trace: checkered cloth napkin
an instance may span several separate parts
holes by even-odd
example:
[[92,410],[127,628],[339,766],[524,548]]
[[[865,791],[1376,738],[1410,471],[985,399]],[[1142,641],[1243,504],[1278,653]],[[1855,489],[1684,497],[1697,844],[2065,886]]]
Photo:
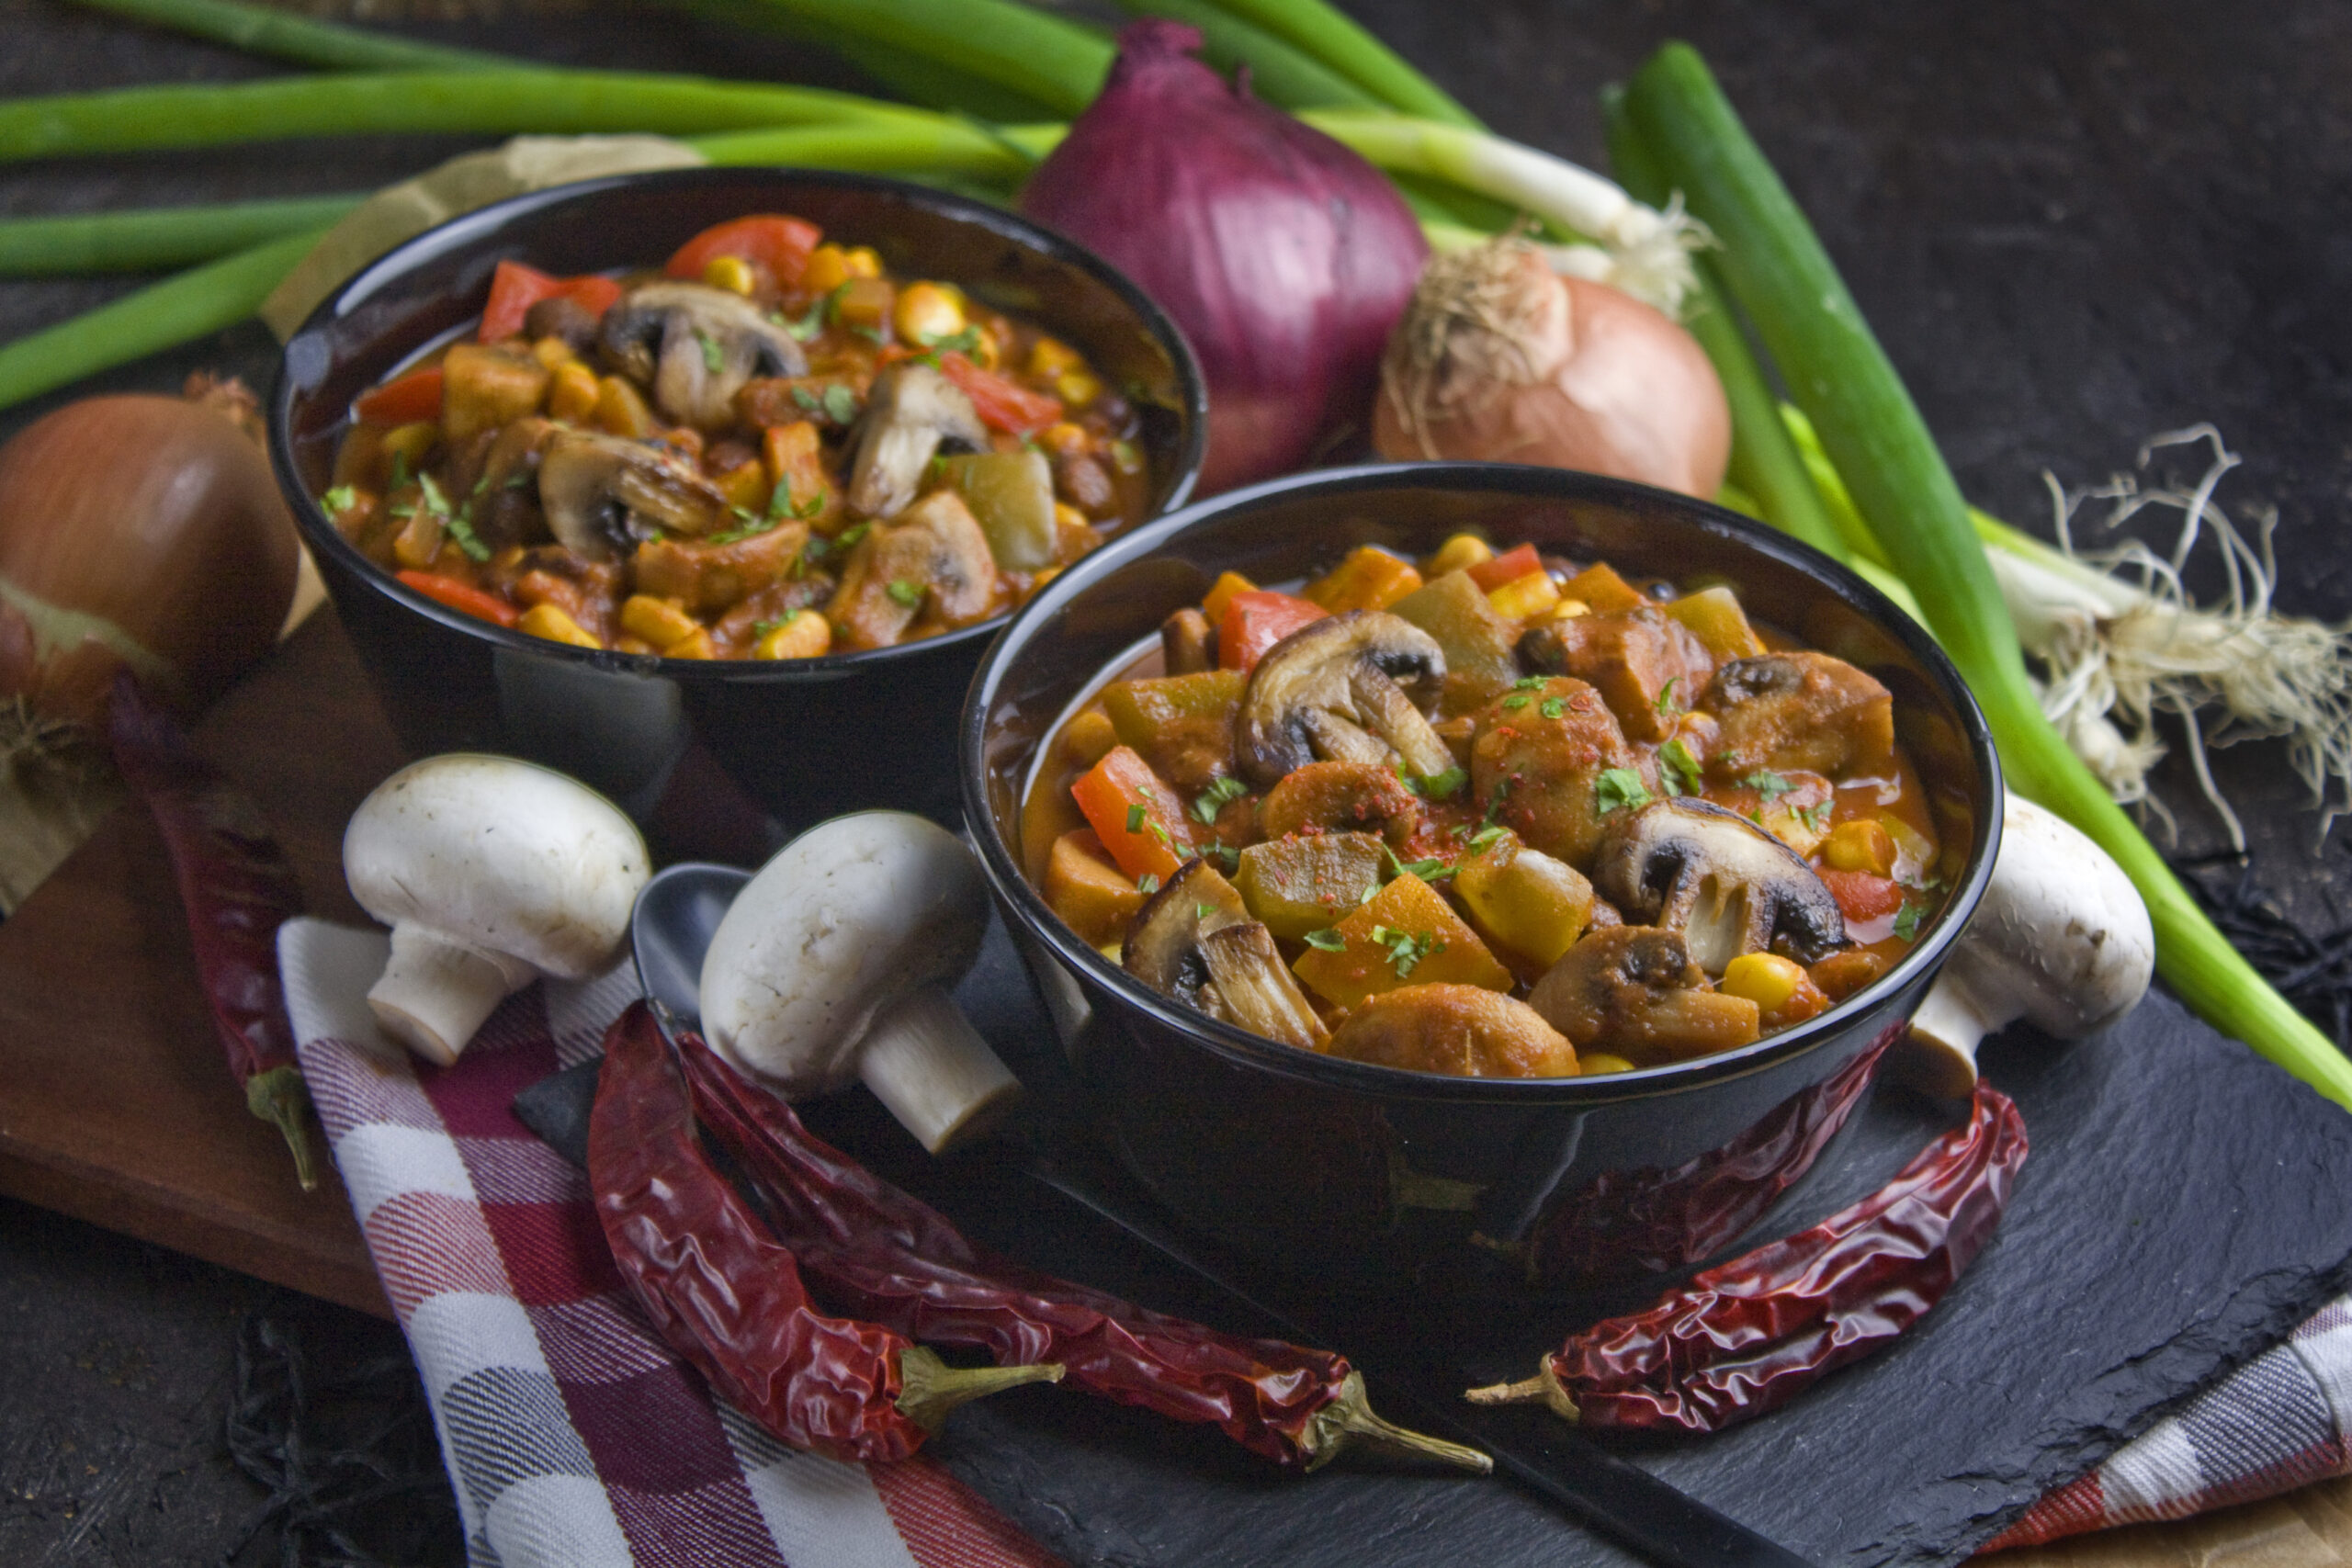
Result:
[[[582,1176],[514,1120],[508,1106],[520,1089],[597,1054],[605,1029],[637,992],[628,966],[592,983],[537,985],[507,1000],[455,1066],[435,1070],[384,1042],[363,1000],[388,953],[387,937],[303,918],[280,929],[280,965],[304,1072],[379,1274],[421,1368],[476,1568],[593,1568],[721,1563],[758,1568],[1054,1568],[1056,1560],[932,1461],[852,1466],[786,1450],[713,1395],[646,1325],[612,1263]],[[2114,1525],[2185,1517],[2352,1471],[2352,1297],[2346,1298],[2085,1476],[2048,1495],[1985,1550],[2037,1543]]]

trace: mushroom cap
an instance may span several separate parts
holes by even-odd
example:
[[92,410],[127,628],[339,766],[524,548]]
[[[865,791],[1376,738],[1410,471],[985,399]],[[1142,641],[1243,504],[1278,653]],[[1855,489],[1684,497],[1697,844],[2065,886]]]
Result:
[[776,853],[743,888],[719,925],[704,960],[699,998],[705,1036],[728,1059],[794,1098],[826,1093],[857,1077],[859,1048],[875,1020],[913,990],[960,977],[978,955],[990,913],[987,886],[976,857],[960,838],[925,818],[903,812],[870,811],[832,818],[808,830]]
[[1382,611],[1353,611],[1317,619],[1281,640],[1263,655],[1250,674],[1235,723],[1240,772],[1259,787],[1270,787],[1294,770],[1318,759],[1386,764],[1397,753],[1419,773],[1434,773],[1451,765],[1452,759],[1414,703],[1435,701],[1446,673],[1445,655],[1435,638],[1402,617]]
[[509,757],[454,752],[426,759],[392,774],[366,799],[349,820],[344,842],[345,872],[354,897],[371,916],[390,925],[425,928],[466,945],[520,959],[545,974],[582,979],[606,965],[625,942],[634,899],[650,876],[650,856],[635,825],[613,803],[565,774]]
[[1775,837],[1730,810],[1696,798],[1666,797],[1641,807],[1610,828],[1600,847],[1592,874],[1593,886],[1633,922],[1685,932],[1695,958],[1710,974],[1719,974],[1734,956],[1783,943],[1808,964],[1846,944],[1843,915],[1831,893],[1803,858]]

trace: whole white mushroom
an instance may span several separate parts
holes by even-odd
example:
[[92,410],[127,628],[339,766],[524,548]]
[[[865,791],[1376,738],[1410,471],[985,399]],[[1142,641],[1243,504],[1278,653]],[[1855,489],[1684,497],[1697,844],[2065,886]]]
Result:
[[2059,1039],[2086,1036],[2122,1017],[2143,997],[2154,973],[2154,940],[2146,906],[2122,869],[2093,841],[2059,817],[2010,792],[2005,804],[2002,841],[1986,891],[1912,1021],[1905,1074],[1928,1091],[1956,1097],[1969,1093],[1977,1079],[1976,1049],[1984,1035],[2021,1018]]
[[925,818],[903,812],[870,811],[836,818],[813,828],[786,846],[742,888],[714,935],[702,964],[699,1001],[704,1033],[715,1049],[791,1100],[821,1095],[860,1078],[931,1153],[939,1154],[986,1131],[1019,1097],[1020,1084],[965,1018],[946,991],[973,964],[989,924],[989,898],[978,860],[962,840]]
[[347,825],[343,851],[347,883],[363,909],[391,927],[390,961],[368,999],[384,1031],[421,1055],[444,1065],[452,1062],[503,998],[541,976],[582,979],[609,965],[626,942],[633,900],[650,877],[650,857],[637,827],[612,803],[563,773],[501,755],[454,753],[425,759],[390,776],[364,801]]

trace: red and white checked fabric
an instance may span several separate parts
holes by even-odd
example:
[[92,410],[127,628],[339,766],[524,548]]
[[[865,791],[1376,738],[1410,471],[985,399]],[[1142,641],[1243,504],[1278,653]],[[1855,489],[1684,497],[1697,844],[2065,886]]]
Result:
[[[387,936],[302,919],[281,928],[279,963],[306,1077],[380,1276],[424,1375],[476,1568],[595,1568],[721,1562],[751,1568],[1052,1568],[1057,1561],[934,1462],[849,1466],[786,1449],[713,1395],[646,1325],[613,1266],[581,1176],[514,1120],[508,1107],[519,1089],[597,1053],[605,1029],[637,992],[627,966],[594,983],[537,985],[505,1002],[456,1066],[435,1070],[384,1042],[363,1000],[388,953]],[[2182,1517],[2352,1472],[2352,1297],[2345,1298],[2078,1480],[2049,1494],[1985,1550],[2038,1543],[2120,1524]]]
[[1057,1561],[937,1464],[922,1456],[894,1465],[847,1465],[787,1449],[723,1403],[654,1335],[614,1267],[582,1176],[514,1121],[508,1107],[518,1089],[597,1054],[605,1029],[637,992],[627,966],[594,983],[536,985],[506,1001],[456,1065],[444,1070],[417,1062],[381,1037],[363,999],[388,955],[388,937],[303,918],[280,928],[279,964],[306,1079],[386,1292],[407,1336],[428,1395],[475,1568],[1054,1568]]

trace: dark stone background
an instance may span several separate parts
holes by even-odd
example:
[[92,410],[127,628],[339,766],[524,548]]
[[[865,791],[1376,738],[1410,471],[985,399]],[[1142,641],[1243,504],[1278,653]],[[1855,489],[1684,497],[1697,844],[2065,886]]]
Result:
[[[2210,419],[2247,461],[2222,492],[2235,513],[2277,508],[2286,609],[2335,618],[2352,609],[2343,532],[2352,467],[2352,8],[2332,0],[2186,6],[2163,0],[1984,0],[1970,5],[1714,0],[1450,5],[1379,0],[1351,7],[1501,130],[1591,163],[1601,158],[1595,91],[1670,35],[1697,43],[1818,226],[1974,500],[2014,521],[2047,525],[2042,469],[2078,485],[2127,467],[2149,434]],[[238,1325],[257,1311],[306,1348],[320,1380],[369,1377],[400,1344],[390,1326],[14,1203],[0,1202],[0,1563],[157,1564],[214,1562],[264,1511],[267,1493],[233,1464],[220,1436],[237,1382]],[[30,213],[350,188],[393,180],[466,145],[447,138],[342,141],[22,165],[0,170],[0,213]],[[804,51],[700,21],[611,6],[551,13],[445,8],[410,29],[433,38],[581,62],[856,83]],[[256,75],[270,67],[49,0],[0,0],[0,95]],[[2331,929],[2342,852],[2324,848],[2276,745],[2225,752],[2217,770],[2248,825],[2260,879],[2300,923]],[[80,387],[169,389],[199,365],[268,379],[272,345],[250,326]],[[111,298],[126,282],[0,282],[0,337],[14,337]],[[2222,842],[2176,758],[2159,782],[2192,854]],[[410,1507],[411,1539],[379,1546],[409,1561],[456,1561],[427,1510]],[[276,1558],[275,1530],[265,1530],[239,1561]],[[0,414],[4,435],[47,404]]]

